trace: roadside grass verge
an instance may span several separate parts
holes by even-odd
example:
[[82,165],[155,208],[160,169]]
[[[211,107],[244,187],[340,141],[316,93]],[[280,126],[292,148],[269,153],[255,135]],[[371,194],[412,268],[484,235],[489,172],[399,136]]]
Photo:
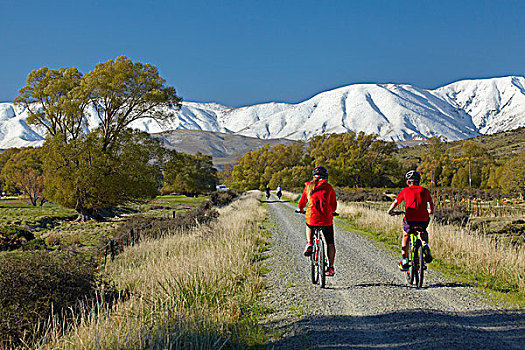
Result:
[[183,231],[154,240],[144,241],[140,244],[127,249],[114,260],[106,265],[105,271],[122,295],[119,301],[111,305],[102,301],[83,310],[74,317],[78,320],[64,331],[61,326],[50,327],[47,336],[47,343],[40,348],[83,349],[141,349],[145,348],[162,349],[239,349],[265,342],[265,336],[257,322],[260,315],[267,312],[257,298],[264,285],[261,275],[262,264],[261,260],[267,238],[259,224],[265,218],[265,212],[254,197],[237,200],[229,206],[221,209],[218,221],[209,225]]
[[[515,304],[522,308],[525,307],[525,252],[519,247],[503,241],[498,241],[493,238],[478,231],[470,231],[466,229],[450,225],[443,225],[431,222],[428,229],[430,244],[435,260],[430,266],[450,276],[491,292],[495,292],[499,299]],[[383,242],[392,249],[400,252],[402,228],[401,217],[389,217],[385,212],[350,203],[338,203],[338,212],[347,219],[352,228],[366,233]]]

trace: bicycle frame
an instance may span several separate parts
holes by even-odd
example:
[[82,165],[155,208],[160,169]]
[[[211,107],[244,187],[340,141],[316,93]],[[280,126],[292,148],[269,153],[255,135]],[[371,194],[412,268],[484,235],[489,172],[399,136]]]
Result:
[[423,257],[423,251],[422,242],[420,238],[421,233],[425,230],[421,227],[415,227],[410,230],[409,234],[408,261],[409,265],[409,269],[406,273],[407,282],[411,284],[415,283],[418,288],[422,286],[424,277],[425,263]]
[[[409,269],[406,273],[406,278],[408,283],[411,284],[415,283],[418,288],[422,287],[424,276],[424,271],[426,270],[425,261],[423,255],[423,246],[420,237],[422,233],[427,232],[424,228],[419,226],[415,226],[410,229],[409,234],[408,249],[408,261]],[[406,213],[403,211],[393,211],[388,213],[391,215],[401,215]]]
[[324,288],[326,283],[326,270],[327,260],[324,247],[325,246],[324,241],[321,234],[321,229],[317,227],[313,229],[313,251],[311,257],[311,264],[312,284],[320,284],[321,288]]

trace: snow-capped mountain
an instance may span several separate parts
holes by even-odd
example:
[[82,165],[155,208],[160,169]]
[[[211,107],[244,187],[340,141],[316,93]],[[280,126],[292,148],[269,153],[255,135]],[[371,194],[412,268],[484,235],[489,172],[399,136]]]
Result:
[[[449,140],[458,140],[517,128],[525,126],[525,77],[511,76],[498,78],[459,81],[431,91],[406,84],[355,84],[320,93],[305,101],[297,104],[277,103],[268,103],[238,108],[233,108],[213,103],[185,102],[172,120],[161,124],[151,119],[138,120],[131,126],[152,133],[178,129],[202,130],[235,134],[265,139],[284,138],[295,140],[306,140],[314,136],[326,133],[340,133],[348,131],[375,133],[382,139],[396,141],[415,140],[440,135]],[[2,103],[0,107],[0,148],[18,147],[42,143],[42,134],[25,123],[27,113],[14,107],[11,103]],[[98,123],[91,109],[86,114],[88,128],[94,128]]]
[[525,78],[520,76],[511,76],[507,77],[478,80],[465,80],[450,84],[434,90],[434,94],[467,114],[481,134],[490,134],[498,132],[505,131],[525,126]]
[[43,137],[33,129],[26,123],[27,113],[17,114],[12,104],[8,103],[0,103],[0,149],[4,149],[13,147],[36,146],[42,145]]

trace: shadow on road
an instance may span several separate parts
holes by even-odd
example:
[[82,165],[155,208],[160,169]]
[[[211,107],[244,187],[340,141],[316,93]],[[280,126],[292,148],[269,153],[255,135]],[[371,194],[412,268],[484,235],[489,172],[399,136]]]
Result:
[[259,202],[264,203],[280,203],[291,202],[288,200],[263,200],[259,199],[258,198]]
[[448,283],[430,283],[427,285],[423,285],[423,288],[455,288],[472,287],[472,285],[465,283],[459,283],[452,282]]
[[[346,290],[359,288],[380,287],[387,287],[404,288],[402,289],[411,288],[416,288],[416,285],[408,285],[407,283],[389,282],[372,282],[370,283],[361,283],[353,285],[345,286],[329,286],[328,289],[341,289]],[[463,283],[456,283],[453,282],[449,283],[434,283],[424,284],[421,289],[444,288],[458,288],[471,287],[471,285]]]
[[432,310],[413,310],[369,316],[340,316],[312,317],[293,323],[290,328],[294,335],[277,340],[268,344],[276,349],[351,349],[355,348],[364,349],[400,349],[412,346],[422,349],[520,349],[525,343],[525,318],[523,313],[510,311],[497,311],[458,313],[449,313]]

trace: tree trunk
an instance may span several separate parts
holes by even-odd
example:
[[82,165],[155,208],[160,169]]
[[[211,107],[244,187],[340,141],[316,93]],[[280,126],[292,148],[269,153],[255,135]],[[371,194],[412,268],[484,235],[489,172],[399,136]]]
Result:
[[101,221],[101,217],[96,210],[85,208],[79,208],[81,209],[76,208],[78,215],[75,221],[79,222],[94,221]]
[[92,220],[92,210],[86,209],[87,208],[82,208],[78,209],[77,207],[77,211],[78,215],[75,221],[80,222],[84,222]]

